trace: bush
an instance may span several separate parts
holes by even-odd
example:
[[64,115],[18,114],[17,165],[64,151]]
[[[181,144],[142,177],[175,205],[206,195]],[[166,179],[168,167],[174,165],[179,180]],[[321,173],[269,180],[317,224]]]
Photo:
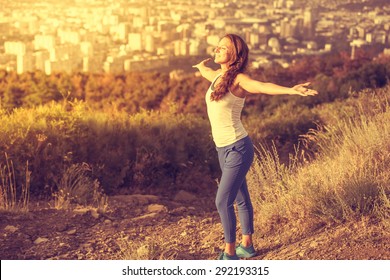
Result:
[[63,174],[74,164],[88,163],[92,170],[92,176],[98,180],[107,194],[118,192],[120,188],[132,189],[136,188],[144,190],[148,188],[172,187],[189,188],[196,182],[195,189],[202,185],[199,180],[214,170],[216,165],[211,154],[213,145],[209,133],[210,129],[208,123],[203,118],[176,113],[173,109],[168,112],[145,111],[131,116],[121,111],[112,109],[104,112],[93,112],[84,102],[75,102],[64,105],[53,103],[28,109],[20,108],[8,113],[1,111],[0,120],[3,125],[0,128],[0,149],[8,153],[15,165],[17,181],[23,178],[23,168],[27,160],[30,164],[31,176],[31,190],[33,194],[50,195],[57,190]]
[[136,185],[154,186],[152,185],[178,186],[182,189],[194,188],[195,190],[209,182],[204,178],[210,177],[214,174],[217,164],[214,154],[215,150],[210,134],[210,127],[207,121],[202,118],[192,115],[177,113],[176,108],[173,107],[167,112],[144,111],[131,117],[130,121],[134,126],[138,136],[140,136],[135,144],[136,150],[136,154],[134,170],[135,174],[134,179]]
[[100,185],[98,181],[91,178],[91,168],[87,164],[83,163],[84,164],[74,164],[69,167],[62,176],[58,186],[58,191],[54,194],[55,200],[55,207],[58,209],[67,208],[71,203],[75,203],[81,205],[89,205],[94,207],[101,211],[103,210],[102,207],[106,201],[106,197],[103,193]]
[[268,108],[261,112],[252,112],[242,119],[246,128],[254,143],[269,146],[275,145],[276,149],[283,162],[287,162],[289,153],[294,153],[295,148],[299,143],[301,136],[306,134],[312,129],[316,128],[320,121],[318,113],[304,106],[297,106],[290,102],[281,104],[277,107],[272,109]]

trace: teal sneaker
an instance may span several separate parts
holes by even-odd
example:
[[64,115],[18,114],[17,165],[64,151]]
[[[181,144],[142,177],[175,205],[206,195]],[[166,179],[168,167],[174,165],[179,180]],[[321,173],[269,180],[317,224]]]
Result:
[[236,248],[236,253],[237,257],[242,258],[250,258],[255,256],[256,254],[256,252],[253,246],[253,244],[247,247],[244,246],[240,243]]
[[238,256],[236,255],[231,256],[224,252],[221,252],[220,256],[219,256],[218,260],[239,260]]

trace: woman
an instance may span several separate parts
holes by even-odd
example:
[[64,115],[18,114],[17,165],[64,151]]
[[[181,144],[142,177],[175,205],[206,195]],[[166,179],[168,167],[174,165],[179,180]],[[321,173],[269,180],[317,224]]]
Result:
[[[252,79],[244,72],[248,63],[248,47],[242,38],[234,34],[228,34],[220,40],[215,52],[214,62],[221,66],[217,71],[205,65],[212,59],[205,59],[193,67],[198,69],[203,77],[212,82],[206,94],[207,111],[211,125],[213,138],[218,154],[222,174],[215,201],[223,226],[225,242],[225,249],[218,258],[225,260],[236,260],[240,258],[249,258],[255,256],[256,252],[252,242],[252,235],[254,231],[253,220],[253,210],[245,177],[253,160],[254,154],[253,145],[241,122],[241,114],[247,93],[279,95],[284,94],[307,96],[318,94],[315,90],[306,88],[310,83],[296,85],[291,88],[269,83],[265,83]],[[233,205],[236,200],[242,231],[242,241],[236,248],[236,218]]]

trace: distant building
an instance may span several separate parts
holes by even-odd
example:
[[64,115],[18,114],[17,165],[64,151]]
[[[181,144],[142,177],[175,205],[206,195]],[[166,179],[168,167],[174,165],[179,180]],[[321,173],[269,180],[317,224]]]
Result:
[[389,35],[385,32],[387,31],[379,30],[377,31],[369,32],[367,33],[365,38],[366,42],[371,43],[377,43],[385,45],[388,43],[388,37]]
[[29,17],[22,18],[16,22],[15,21],[15,26],[19,31],[20,29],[20,33],[24,35],[33,35],[39,32],[39,27],[38,18],[35,16],[27,16]]
[[79,33],[75,31],[65,30],[59,29],[57,35],[58,36],[60,40],[60,44],[68,44],[66,43],[72,44],[76,44],[74,45],[80,44],[80,35]]
[[[351,44],[351,57],[358,46],[354,41],[371,45],[381,44],[384,48],[390,46],[390,33],[389,10],[387,6],[367,5],[360,11],[336,8],[343,3],[363,3],[363,0],[331,1],[284,0],[238,1],[225,2],[212,0],[198,1],[125,1],[77,0],[76,5],[66,6],[51,5],[48,1],[41,10],[41,4],[32,2],[27,11],[24,6],[14,5],[12,1],[4,1],[4,7],[0,13],[0,32],[5,43],[0,45],[0,68],[21,73],[35,68],[46,72],[61,71],[121,72],[129,69],[136,70],[159,68],[168,63],[165,57],[209,55],[213,53],[222,36],[227,33],[236,33],[245,38],[252,52],[259,56],[255,61],[256,65],[266,64],[270,58],[265,56],[288,58],[305,54],[317,54],[335,49],[341,49]],[[315,8],[319,4],[326,8]]]
[[288,38],[293,37],[293,38],[297,37],[298,33],[298,23],[296,19],[285,18],[281,23],[281,27],[280,36],[282,38]]
[[135,17],[133,18],[132,27],[137,29],[138,28],[142,28],[146,25],[146,21],[141,17]]
[[102,54],[97,53],[93,56],[87,57],[83,57],[82,64],[82,71],[85,72],[102,72],[103,70],[103,64],[105,60],[105,56]]
[[314,38],[315,34],[315,28],[316,12],[314,9],[308,8],[304,10],[303,17],[303,34],[302,34],[304,39],[310,39]]
[[252,31],[247,31],[245,35],[246,42],[247,42],[249,47],[252,48],[257,48],[259,46],[260,40],[260,36],[259,34],[254,32],[251,30]]
[[108,56],[104,62],[103,64],[103,68],[104,72],[109,73],[122,73],[124,70],[124,65],[125,57]]
[[367,44],[367,42],[361,39],[355,39],[357,40],[353,40],[350,44],[351,48],[351,56],[350,56],[352,60],[356,58],[356,50],[357,48],[361,48],[363,46]]
[[33,55],[35,59],[35,67],[37,70],[41,70],[41,71],[45,72],[45,62],[50,59],[50,52],[47,50],[38,50],[33,53]]
[[116,39],[124,42],[128,42],[128,36],[130,29],[130,24],[121,22],[123,23],[119,23],[118,27],[117,25]]
[[17,73],[20,74],[25,72],[34,71],[36,68],[35,61],[35,57],[34,57],[32,52],[29,52],[21,55],[17,55]]
[[92,43],[87,41],[85,41],[80,43],[80,48],[81,54],[85,57],[92,57],[94,54],[94,48]]
[[204,55],[206,54],[207,45],[204,42],[204,41],[192,39],[189,40],[190,46],[189,51],[189,55],[193,56]]
[[34,38],[34,46],[35,50],[37,50],[44,49],[49,50],[53,49],[56,45],[56,41],[54,36],[50,35],[35,35]]
[[286,0],[274,0],[273,3],[273,7],[277,9],[280,9],[285,8],[286,4]]
[[6,41],[4,44],[5,54],[22,55],[24,55],[26,52],[26,44],[23,42],[18,42]]
[[143,50],[142,35],[139,33],[130,33],[128,36],[128,46],[131,51],[139,51]]
[[102,20],[103,25],[110,26],[118,25],[119,23],[119,17],[118,15],[114,15],[110,14],[112,15],[108,14],[110,15],[105,15]]
[[125,60],[124,63],[124,70],[127,71],[146,71],[154,69],[168,67],[169,65],[169,60],[167,56],[161,56],[159,57],[155,56],[151,56],[153,57],[139,58],[130,58]]
[[155,53],[156,51],[155,44],[155,40],[153,34],[146,34],[145,37],[145,51],[151,53]]
[[329,52],[332,51],[332,46],[333,48],[332,44],[328,44],[330,43],[326,44],[325,43],[324,50],[325,52]]
[[174,55],[177,56],[188,56],[190,53],[190,44],[189,40],[178,40],[174,42]]

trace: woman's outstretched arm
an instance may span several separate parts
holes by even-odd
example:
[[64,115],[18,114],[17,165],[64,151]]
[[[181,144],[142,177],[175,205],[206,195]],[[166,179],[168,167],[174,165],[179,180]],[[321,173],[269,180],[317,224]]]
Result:
[[206,65],[210,60],[211,62],[211,58],[208,58],[195,65],[191,66],[194,68],[197,68],[200,72],[201,75],[209,81],[212,82],[217,74],[221,71],[219,70],[214,70]]
[[311,83],[305,83],[296,85],[292,87],[286,87],[271,83],[266,83],[255,80],[251,78],[245,74],[238,74],[237,77],[236,82],[241,88],[250,93],[257,94],[263,94],[278,95],[287,94],[291,95],[312,96],[319,93],[315,90],[307,88]]

